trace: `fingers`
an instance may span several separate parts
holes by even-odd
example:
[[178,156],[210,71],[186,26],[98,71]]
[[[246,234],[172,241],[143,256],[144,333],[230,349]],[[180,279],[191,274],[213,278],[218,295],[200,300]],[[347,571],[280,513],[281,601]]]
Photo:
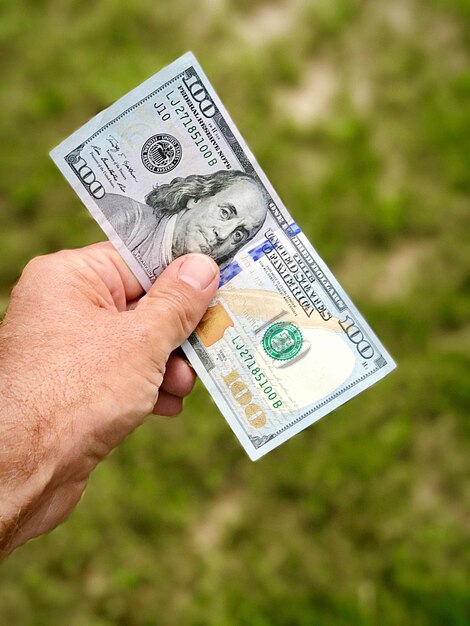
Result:
[[128,302],[143,295],[143,289],[133,274],[114,247],[110,242],[103,242],[75,250],[66,250],[34,258],[26,266],[14,293],[15,298],[19,295],[36,303],[45,301],[52,302],[70,298],[124,311]]
[[159,393],[158,399],[153,410],[153,414],[161,416],[174,416],[178,415],[181,411],[183,407],[183,399],[174,395],[170,394],[164,390],[162,388]]
[[183,407],[183,398],[192,391],[196,378],[196,374],[193,369],[178,351],[171,354],[167,364],[165,375],[160,389],[158,399],[153,411],[154,414],[161,416],[174,416],[180,413]]
[[117,306],[118,310],[126,310],[126,302],[135,300],[144,294],[144,290],[135,276],[111,242],[102,242],[72,251],[82,256],[96,272],[109,290],[111,295]]
[[138,315],[148,331],[155,351],[155,359],[167,358],[171,352],[181,345],[194,330],[208,307],[217,289],[219,278],[219,271],[215,262],[206,255],[196,254],[191,254],[179,258],[169,265],[166,269],[158,278],[150,290],[139,302],[134,312]]
[[189,394],[192,390],[194,386],[196,378],[196,373],[180,353],[176,352],[170,354],[161,388],[170,394],[181,398]]

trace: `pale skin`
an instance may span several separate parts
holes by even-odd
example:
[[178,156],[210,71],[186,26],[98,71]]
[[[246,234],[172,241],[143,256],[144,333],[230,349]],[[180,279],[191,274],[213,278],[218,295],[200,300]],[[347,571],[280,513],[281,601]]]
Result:
[[133,275],[111,244],[103,243],[76,250],[69,250],[34,259],[26,267],[12,294],[9,308],[0,329],[0,543],[0,559],[31,538],[53,529],[69,515],[79,501],[93,468],[151,413],[169,416],[181,412],[183,399],[194,386],[195,373],[177,349],[196,327],[216,292],[219,276],[218,266],[207,255],[193,254],[181,257],[167,267],[146,295]]

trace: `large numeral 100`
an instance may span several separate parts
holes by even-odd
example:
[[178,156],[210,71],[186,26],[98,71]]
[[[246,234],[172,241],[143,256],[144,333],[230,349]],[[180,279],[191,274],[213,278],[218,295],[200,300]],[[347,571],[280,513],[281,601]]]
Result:
[[208,95],[202,83],[193,75],[188,79],[184,78],[183,81],[188,88],[194,100],[198,102],[201,113],[207,118],[211,118],[215,115],[216,111],[215,105],[213,104],[212,100]]
[[233,397],[238,404],[244,408],[245,415],[250,425],[256,428],[260,428],[266,424],[266,417],[265,413],[260,406],[252,402],[252,394],[245,383],[241,380],[240,375],[236,370],[232,370],[230,373],[222,377],[227,386],[230,390]]
[[340,320],[339,324],[346,334],[349,340],[355,345],[358,352],[363,358],[368,359],[374,355],[374,350],[370,343],[365,338],[362,332],[353,319],[348,314],[344,321]]
[[102,184],[96,179],[94,171],[89,166],[82,156],[79,156],[78,158],[68,162],[76,173],[79,178],[94,198],[99,199],[103,198],[105,194],[105,190]]

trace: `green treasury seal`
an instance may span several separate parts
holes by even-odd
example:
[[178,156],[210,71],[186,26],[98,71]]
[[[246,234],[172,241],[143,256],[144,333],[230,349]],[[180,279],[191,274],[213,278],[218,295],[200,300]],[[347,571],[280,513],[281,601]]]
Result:
[[300,351],[302,347],[303,339],[301,331],[295,324],[288,322],[278,322],[269,326],[263,337],[263,347],[266,353],[275,360],[288,360],[296,356]]

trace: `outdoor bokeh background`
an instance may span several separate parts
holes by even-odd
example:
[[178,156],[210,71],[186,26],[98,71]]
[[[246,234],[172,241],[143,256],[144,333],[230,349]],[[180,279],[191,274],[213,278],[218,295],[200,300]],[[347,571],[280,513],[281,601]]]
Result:
[[178,419],[151,418],[95,471],[80,506],[60,529],[19,549],[0,567],[0,624],[12,626],[148,626],[152,625],[227,626],[465,626],[470,624],[470,579],[469,330],[464,324],[469,311],[468,244],[470,121],[469,0],[171,0],[5,0],[0,2],[0,311],[5,309],[11,288],[29,257],[63,248],[81,246],[103,239],[103,235],[49,158],[48,151],[89,118],[188,49],[193,50],[285,204],[398,362],[398,371],[255,464],[251,463],[200,383]]

